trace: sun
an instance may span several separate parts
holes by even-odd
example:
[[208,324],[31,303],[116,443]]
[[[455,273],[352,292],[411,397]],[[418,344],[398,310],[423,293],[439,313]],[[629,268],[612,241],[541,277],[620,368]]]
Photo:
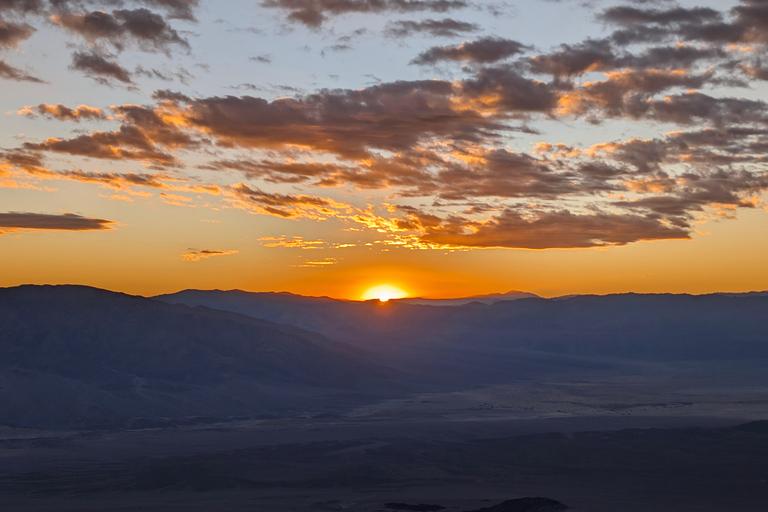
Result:
[[366,300],[377,299],[382,302],[385,302],[391,299],[395,299],[407,297],[409,293],[393,285],[378,285],[368,289],[362,294],[361,299]]

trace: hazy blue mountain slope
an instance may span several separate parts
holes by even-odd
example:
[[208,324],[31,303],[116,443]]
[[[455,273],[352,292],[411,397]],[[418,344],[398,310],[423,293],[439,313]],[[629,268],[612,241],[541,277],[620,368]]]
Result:
[[293,397],[309,393],[310,389],[369,390],[388,380],[392,372],[367,360],[359,350],[327,339],[318,334],[226,312],[161,303],[157,301],[85,287],[63,286],[25,286],[0,290],[0,423],[37,424],[47,418],[50,422],[87,420],[98,421],[141,415],[170,416],[189,414],[241,414],[262,412],[263,407],[289,406]]
[[358,303],[280,294],[265,294],[236,291],[207,291],[190,290],[157,298],[161,300],[228,310],[311,329],[358,346],[379,352],[417,353],[439,350],[442,358],[452,351],[462,358],[468,353],[534,352],[570,358],[603,358],[648,361],[666,361],[768,358],[768,296],[758,293],[732,296],[719,294],[697,296],[660,294],[625,294],[602,296],[579,296],[557,299],[528,298],[491,304],[471,303],[456,307],[415,305],[402,302],[379,304],[372,302]]
[[605,296],[579,296],[564,300],[531,299],[479,307],[462,307],[450,320],[438,337],[444,342],[465,346],[475,344],[500,348],[521,348],[551,353],[655,361],[699,361],[725,359],[768,358],[768,297],[758,295],[738,297],[718,295],[654,295],[622,294]]

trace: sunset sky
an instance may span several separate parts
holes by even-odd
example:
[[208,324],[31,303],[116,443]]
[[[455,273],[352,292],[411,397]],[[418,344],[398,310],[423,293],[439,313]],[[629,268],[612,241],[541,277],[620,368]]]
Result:
[[767,0],[669,1],[276,0],[230,1],[180,0],[0,0],[0,104],[0,286],[73,283],[150,296],[190,288],[280,291],[358,300],[374,285],[394,286],[414,296],[453,297],[521,290],[549,296],[577,293],[750,291],[768,289],[768,12]]

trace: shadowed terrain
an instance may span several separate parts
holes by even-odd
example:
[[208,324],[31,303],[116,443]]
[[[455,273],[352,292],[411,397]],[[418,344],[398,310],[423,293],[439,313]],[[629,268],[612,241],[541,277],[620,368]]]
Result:
[[375,395],[396,373],[371,362],[360,350],[293,327],[201,307],[191,308],[91,288],[66,286],[42,287],[27,286],[0,291],[0,423],[14,426],[55,428],[99,424],[120,424],[137,417],[176,417],[209,415],[256,415],[321,403],[322,396],[358,393],[365,390]]
[[5,510],[125,511],[198,510],[340,511],[435,510],[486,512],[645,512],[759,510],[768,500],[768,432],[765,421],[768,417],[768,297],[763,294],[581,296],[550,300],[533,297],[454,304],[351,302],[278,294],[192,290],[154,300],[79,286],[25,286],[0,290],[0,506]]

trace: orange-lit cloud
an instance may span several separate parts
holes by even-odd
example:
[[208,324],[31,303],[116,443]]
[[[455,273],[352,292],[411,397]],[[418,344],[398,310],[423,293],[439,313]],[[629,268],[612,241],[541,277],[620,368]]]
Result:
[[194,262],[199,260],[217,256],[221,256],[238,254],[240,252],[236,250],[223,251],[219,250],[203,249],[204,250],[190,249],[182,255],[182,260]]

